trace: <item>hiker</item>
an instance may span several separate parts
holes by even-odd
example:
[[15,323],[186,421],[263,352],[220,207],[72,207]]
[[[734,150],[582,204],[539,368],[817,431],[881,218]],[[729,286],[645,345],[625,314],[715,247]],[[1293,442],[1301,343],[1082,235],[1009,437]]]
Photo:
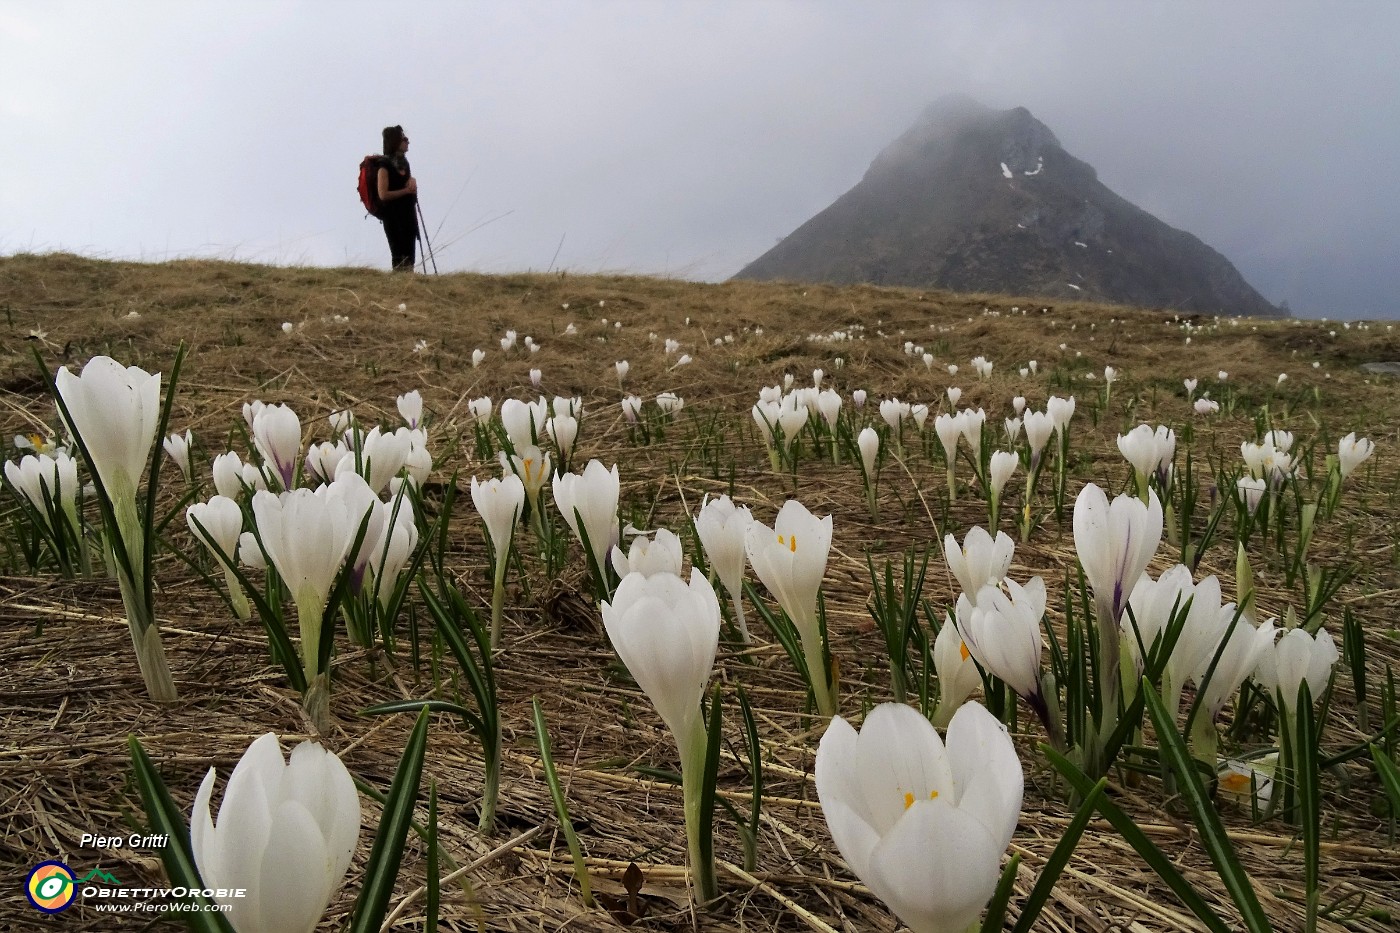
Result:
[[410,142],[400,125],[385,127],[382,132],[384,160],[377,171],[377,191],[380,204],[380,216],[390,248],[392,267],[395,271],[413,272],[415,264],[415,242],[419,234],[416,214],[417,196],[417,181],[413,178],[406,155]]

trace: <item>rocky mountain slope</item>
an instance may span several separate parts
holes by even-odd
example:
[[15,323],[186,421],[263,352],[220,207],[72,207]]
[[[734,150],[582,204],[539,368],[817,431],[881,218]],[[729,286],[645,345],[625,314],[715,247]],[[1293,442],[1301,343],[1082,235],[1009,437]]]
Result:
[[1022,107],[999,112],[957,95],[935,102],[915,125],[881,152],[858,184],[736,275],[741,279],[885,284],[1090,300],[1185,311],[1273,316],[1282,313],[1249,285],[1225,257],[1189,233],[1173,228],[1114,193],[1099,181],[1093,167],[1064,151],[1052,131]]

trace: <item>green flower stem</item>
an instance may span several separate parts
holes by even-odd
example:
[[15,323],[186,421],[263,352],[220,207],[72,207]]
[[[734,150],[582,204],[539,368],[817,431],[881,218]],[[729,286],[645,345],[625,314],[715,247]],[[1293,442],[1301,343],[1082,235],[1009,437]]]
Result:
[[108,540],[111,547],[124,547],[131,571],[128,575],[113,553],[110,563],[117,576],[137,661],[149,696],[157,702],[174,702],[179,698],[168,665],[162,641],[152,608],[148,602],[142,573],[145,566],[143,557],[146,544],[144,529],[138,515],[134,492],[120,496],[113,502],[118,528],[109,530]]
[[483,778],[483,789],[478,828],[483,835],[491,835],[494,831],[494,822],[499,790],[501,766],[500,734],[498,730],[494,744],[494,748],[484,747],[485,768]]
[[702,806],[705,794],[704,780],[708,747],[708,737],[703,724],[699,721],[697,708],[697,718],[689,736],[676,736],[682,759],[682,785],[688,852],[693,880],[698,900],[703,904],[713,901],[718,895],[718,890],[714,862],[705,855],[707,849],[703,837],[711,829],[701,824]]
[[742,590],[731,592],[731,598],[735,625],[739,632],[744,645],[748,646],[752,645],[752,638],[747,625],[742,602]]
[[490,637],[490,648],[494,651],[499,645],[502,632],[504,599],[505,595],[505,574],[508,562],[509,553],[508,548],[505,553],[497,555],[493,578],[492,611]]
[[312,594],[300,593],[296,600],[303,669],[308,686],[303,698],[303,708],[318,733],[323,734],[329,729],[329,704],[330,684],[328,672],[320,671],[319,664],[323,608],[319,599]]
[[818,712],[825,718],[829,718],[837,714],[836,700],[829,681],[829,675],[821,642],[819,626],[817,620],[811,619],[797,626],[799,630],[809,678]]
[[229,566],[223,566],[223,573],[233,607],[238,618],[245,621],[251,619],[251,611],[247,596],[238,580],[234,571]]
[[309,686],[303,697],[303,709],[318,734],[323,735],[327,733],[330,725],[329,708],[330,682],[328,672],[322,672],[308,679]]

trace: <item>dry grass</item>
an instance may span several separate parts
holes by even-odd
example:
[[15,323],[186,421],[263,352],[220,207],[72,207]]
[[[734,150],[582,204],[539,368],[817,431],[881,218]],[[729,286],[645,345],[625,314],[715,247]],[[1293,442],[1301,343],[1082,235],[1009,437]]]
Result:
[[[822,366],[837,387],[936,403],[951,382],[998,424],[1014,393],[1043,404],[1057,361],[1078,376],[1110,364],[1124,372],[1108,414],[1095,428],[1082,407],[1075,423],[1081,478],[1120,483],[1124,473],[1112,437],[1133,420],[1188,420],[1179,379],[1194,374],[1219,397],[1213,374],[1227,369],[1242,413],[1198,430],[1197,448],[1226,455],[1253,431],[1250,407],[1271,399],[1300,437],[1360,430],[1378,441],[1377,463],[1357,475],[1337,516],[1316,534],[1314,555],[1358,568],[1339,598],[1366,622],[1373,680],[1399,659],[1400,576],[1396,571],[1396,383],[1363,378],[1356,363],[1400,357],[1392,332],[1248,321],[1186,336],[1177,323],[1127,309],[990,296],[754,283],[704,285],[648,279],[551,275],[399,277],[363,270],[280,269],[221,263],[120,264],[59,255],[0,259],[0,383],[5,437],[51,419],[30,351],[36,344],[50,366],[103,354],[166,371],[181,340],[191,348],[171,427],[192,429],[206,455],[234,443],[244,400],[287,401],[321,441],[329,411],[352,404],[361,418],[392,420],[395,395],[417,387],[432,413],[438,479],[495,469],[471,460],[466,398],[526,396],[531,366],[543,369],[545,393],[583,395],[587,413],[578,456],[621,462],[624,508],[640,527],[675,526],[706,492],[730,490],[768,521],[794,486],[770,474],[747,417],[757,386]],[[610,930],[616,921],[579,903],[538,762],[527,710],[537,695],[545,706],[572,811],[601,890],[620,891],[619,873],[634,860],[646,870],[652,929],[892,931],[893,918],[843,867],[816,808],[810,769],[819,726],[800,715],[800,684],[777,646],[719,661],[720,679],[747,687],[762,723],[767,789],[758,865],[752,874],[721,868],[722,902],[697,914],[686,897],[679,789],[638,777],[634,764],[676,767],[670,740],[644,698],[617,674],[577,568],[558,581],[534,577],[514,586],[499,676],[507,738],[497,836],[475,833],[481,755],[446,717],[433,722],[427,776],[439,786],[445,845],[471,882],[445,890],[443,929]],[[207,767],[226,773],[252,738],[271,729],[293,743],[307,728],[256,627],[236,623],[203,584],[170,554],[158,561],[158,612],[182,701],[171,710],[145,702],[113,583],[13,576],[0,579],[0,702],[6,739],[0,750],[0,861],[12,879],[44,857],[103,867],[128,883],[162,877],[154,852],[79,850],[82,832],[131,832],[141,818],[124,743],[138,734],[180,803],[188,805]],[[887,698],[888,677],[866,607],[865,550],[891,555],[942,535],[942,466],[915,454],[907,470],[885,468],[880,523],[871,523],[852,470],[805,463],[795,491],[812,510],[837,516],[826,590],[848,714]],[[1325,779],[1324,899],[1365,895],[1350,930],[1388,930],[1399,912],[1400,861],[1369,768],[1352,763]],[[1035,929],[1043,931],[1198,930],[1120,837],[1095,823]],[[336,660],[335,727],[326,739],[358,777],[387,787],[410,724],[405,718],[362,720],[355,712],[377,701],[426,696],[448,667],[414,666],[405,651],[391,659],[343,651]],[[1282,932],[1301,928],[1302,856],[1288,827],[1227,808],[1227,820],[1266,909]],[[1228,917],[1228,899],[1181,811],[1152,780],[1113,793]],[[1025,810],[1012,847],[1025,855],[1014,906],[1029,890],[1070,815],[1033,750],[1036,732],[1019,737],[1028,775]],[[647,448],[626,445],[612,363],[631,360],[627,389],[649,396],[668,389],[684,396],[690,426]],[[479,528],[461,498],[448,562],[484,606],[489,586]],[[1043,573],[1053,589],[1073,560],[1072,541],[1052,521],[1018,552],[1014,576]],[[1360,740],[1350,679],[1340,674],[1325,747],[1332,752]],[[38,929],[41,920],[14,894],[0,901],[0,929]],[[947,516],[952,531],[986,520],[980,501],[965,493]],[[65,930],[110,930],[117,920],[78,908],[60,918]],[[649,333],[680,339],[695,362],[673,372]],[[509,327],[544,344],[540,353],[502,355],[496,340]],[[1299,599],[1266,573],[1260,605],[1272,613]],[[403,896],[423,883],[424,861],[415,841],[400,876]],[[804,337],[863,323],[867,339],[828,346]],[[1203,567],[1233,587],[1229,545],[1209,553]],[[721,787],[740,797],[748,788],[742,765],[726,756]],[[736,833],[720,819],[718,853],[732,866],[742,859]],[[342,920],[368,849],[368,832],[332,918]],[[904,338],[923,344],[940,360],[931,373],[899,350]],[[977,382],[966,362],[980,352],[998,364],[992,380]],[[926,594],[937,605],[955,594],[939,564]],[[421,901],[410,900],[394,929],[422,929]],[[1042,377],[1021,380],[1016,365],[1038,358]],[[699,436],[724,450],[719,465],[700,450]],[[473,370],[469,353],[480,345],[489,358]],[[1082,404],[1100,383],[1076,385]]]

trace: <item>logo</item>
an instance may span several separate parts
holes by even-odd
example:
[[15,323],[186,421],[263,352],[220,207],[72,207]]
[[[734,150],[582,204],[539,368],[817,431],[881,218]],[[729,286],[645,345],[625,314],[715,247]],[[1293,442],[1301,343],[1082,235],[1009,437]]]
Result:
[[55,914],[67,909],[76,898],[78,886],[94,880],[105,885],[116,885],[120,883],[115,877],[96,867],[81,879],[76,878],[69,866],[59,861],[46,861],[34,867],[29,874],[26,883],[26,895],[33,908],[45,913]]

